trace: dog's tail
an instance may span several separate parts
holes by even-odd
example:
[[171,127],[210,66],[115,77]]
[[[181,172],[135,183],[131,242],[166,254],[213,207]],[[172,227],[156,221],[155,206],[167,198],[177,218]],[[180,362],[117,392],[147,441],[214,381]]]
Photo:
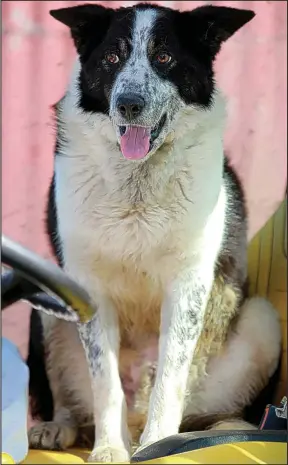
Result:
[[46,370],[45,361],[45,353],[42,322],[38,311],[33,309],[31,313],[30,320],[29,350],[28,354],[27,363],[30,373],[29,385],[30,407],[32,418],[44,421],[52,421],[53,417],[53,398]]

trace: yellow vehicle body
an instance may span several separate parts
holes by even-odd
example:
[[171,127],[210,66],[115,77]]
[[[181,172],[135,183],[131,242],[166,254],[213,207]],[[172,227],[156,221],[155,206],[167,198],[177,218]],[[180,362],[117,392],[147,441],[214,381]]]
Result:
[[[242,443],[226,444],[209,447],[202,449],[166,457],[156,459],[140,463],[153,464],[242,464],[272,464],[276,465],[281,464],[287,464],[287,443],[261,442],[244,442]],[[86,463],[90,452],[86,450],[76,450],[72,449],[68,452],[41,451],[31,450],[22,464],[81,464]],[[13,458],[2,454],[2,464],[14,464]]]

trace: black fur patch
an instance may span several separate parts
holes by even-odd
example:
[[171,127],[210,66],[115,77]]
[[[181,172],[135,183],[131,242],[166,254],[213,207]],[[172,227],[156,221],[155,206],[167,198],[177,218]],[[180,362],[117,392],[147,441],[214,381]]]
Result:
[[[45,359],[46,359],[42,324],[40,315],[38,310],[32,309],[30,319],[29,341],[27,363],[30,372],[29,385],[30,406],[32,418],[38,419],[44,421],[53,421],[53,397],[49,381],[46,370]],[[53,254],[57,259],[58,263],[62,268],[63,264],[61,250],[61,246],[57,231],[57,221],[55,195],[55,180],[53,175],[49,188],[47,203],[45,227],[48,235]],[[58,138],[56,140],[55,150],[57,153]]]
[[30,405],[32,418],[40,419],[43,421],[52,421],[53,417],[53,398],[46,370],[45,361],[45,353],[43,341],[43,330],[39,313],[39,311],[33,309],[30,318],[30,333],[28,353],[27,364],[30,372],[29,385]]
[[46,214],[46,231],[48,235],[50,242],[51,247],[54,255],[57,258],[59,266],[63,267],[63,262],[62,258],[60,240],[58,235],[57,220],[56,204],[55,197],[55,174],[52,179],[49,187],[47,207]]
[[228,187],[227,212],[225,216],[225,231],[222,245],[222,249],[217,261],[217,266],[215,272],[216,275],[220,274],[226,283],[232,285],[233,288],[238,290],[240,299],[238,304],[241,304],[242,300],[247,297],[248,292],[247,271],[247,267],[242,265],[246,262],[241,259],[247,255],[247,211],[245,197],[242,185],[240,180],[225,156],[223,171],[224,182]]
[[[86,111],[108,113],[109,111],[109,98],[114,81],[129,57],[131,50],[131,39],[132,27],[135,14],[133,10],[127,10],[122,8],[110,17],[110,23],[108,28],[96,46],[95,37],[89,44],[89,48],[81,58],[82,68],[79,80],[80,96],[79,106]],[[109,64],[105,59],[106,53],[116,53],[120,58],[119,64]],[[95,29],[99,26],[97,22]],[[100,36],[97,36],[98,41]]]

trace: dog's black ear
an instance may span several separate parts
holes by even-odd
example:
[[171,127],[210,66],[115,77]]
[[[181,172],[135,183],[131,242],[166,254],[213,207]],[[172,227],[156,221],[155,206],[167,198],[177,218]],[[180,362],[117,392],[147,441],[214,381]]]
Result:
[[72,7],[50,10],[50,15],[54,18],[70,28],[72,37],[78,52],[80,55],[84,52],[87,41],[88,41],[90,37],[95,45],[102,40],[109,27],[112,18],[114,14],[114,10],[110,8],[106,8],[100,5],[90,4],[85,4]]
[[204,6],[201,6],[189,12],[184,12],[180,15],[185,15],[186,19],[182,16],[186,24],[185,25],[191,32],[195,38],[197,37],[201,44],[210,49],[213,59],[219,51],[222,43],[230,37],[239,29],[251,20],[256,14],[251,10],[238,9],[230,7],[207,5]]

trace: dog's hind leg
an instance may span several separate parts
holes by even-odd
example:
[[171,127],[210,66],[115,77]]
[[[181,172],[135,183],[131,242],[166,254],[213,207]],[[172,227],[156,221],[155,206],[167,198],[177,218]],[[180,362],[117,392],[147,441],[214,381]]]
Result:
[[[261,390],[268,384],[270,378],[274,373],[278,364],[281,351],[281,330],[277,312],[269,302],[264,299],[255,297],[245,301],[240,311],[237,323],[229,335],[224,351],[211,359],[208,363],[206,375],[198,387],[197,392],[192,392],[185,410],[184,421],[180,430],[197,430],[197,424],[202,425],[201,429],[211,426],[205,421],[205,417],[213,419],[212,423],[222,420],[234,419],[235,412],[241,414],[247,405],[252,403]],[[222,429],[220,424],[218,429]]]
[[[36,424],[29,430],[29,446],[35,449],[62,450],[74,445],[78,432],[78,428],[89,418],[89,399],[92,404],[92,395],[89,380],[89,375],[84,352],[78,334],[76,325],[59,320],[51,316],[41,315],[35,311],[31,315],[29,353],[27,362],[30,370],[30,389],[32,416],[39,418],[42,422]],[[91,404],[91,420],[93,424]],[[46,408],[42,409],[46,402]],[[49,398],[49,403],[45,397]]]

